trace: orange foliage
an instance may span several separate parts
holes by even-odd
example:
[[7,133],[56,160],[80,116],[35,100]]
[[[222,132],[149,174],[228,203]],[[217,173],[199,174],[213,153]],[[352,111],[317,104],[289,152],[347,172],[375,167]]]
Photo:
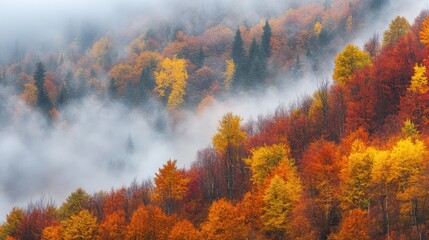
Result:
[[197,240],[202,239],[201,233],[194,227],[192,223],[187,220],[183,220],[176,223],[173,227],[169,235],[168,239],[171,240]]

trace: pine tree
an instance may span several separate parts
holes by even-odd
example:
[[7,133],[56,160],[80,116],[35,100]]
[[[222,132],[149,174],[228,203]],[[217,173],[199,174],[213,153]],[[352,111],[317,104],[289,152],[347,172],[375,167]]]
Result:
[[198,68],[200,68],[204,65],[205,55],[203,48],[201,47],[198,52],[196,58],[196,64]]
[[117,90],[118,88],[116,83],[114,79],[115,78],[111,78],[109,84],[108,92],[108,96],[111,98],[113,98],[117,97]]
[[38,91],[37,92],[37,105],[40,110],[45,114],[46,114],[48,117],[49,113],[50,108],[51,110],[52,104],[47,94],[44,86],[45,80],[46,71],[47,71],[45,66],[42,62],[38,62],[36,65],[36,70],[33,75],[35,82],[36,87]]
[[263,28],[263,34],[261,40],[261,46],[262,54],[266,61],[271,55],[272,48],[271,43],[272,31],[268,21],[267,19]]
[[246,81],[246,87],[249,88],[253,88],[259,86],[263,83],[266,76],[266,61],[264,61],[263,51],[261,51],[261,49],[255,38],[254,37],[249,50],[249,55],[246,70],[247,75],[245,79]]
[[239,29],[237,29],[235,37],[233,42],[232,49],[232,58],[236,67],[235,76],[234,74],[233,84],[237,87],[242,86],[243,84],[245,70],[244,70],[246,63],[246,59],[243,40],[241,36],[241,33]]

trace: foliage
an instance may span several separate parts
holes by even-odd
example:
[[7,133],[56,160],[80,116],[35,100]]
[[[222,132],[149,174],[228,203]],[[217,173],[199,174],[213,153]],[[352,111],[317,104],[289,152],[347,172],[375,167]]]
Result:
[[224,199],[222,199],[213,203],[210,208],[208,218],[206,222],[202,224],[201,228],[204,239],[212,240],[219,239],[247,239],[246,234],[247,230],[243,220],[240,216],[236,208],[229,202]]
[[160,67],[160,71],[155,72],[156,86],[157,91],[160,97],[167,98],[167,107],[172,110],[176,110],[180,108],[184,101],[185,90],[186,88],[188,76],[186,68],[186,61],[183,59],[177,59],[174,57],[173,59],[167,58],[163,61]]
[[173,206],[176,201],[181,201],[185,195],[188,189],[189,179],[184,176],[184,172],[176,168],[177,160],[170,160],[159,169],[159,173],[155,173],[155,188],[154,193],[157,200],[161,202],[164,209],[167,214],[172,214]]
[[62,221],[61,225],[64,230],[63,233],[63,240],[85,240],[96,239],[98,234],[98,230],[97,219],[87,210],[81,210],[78,214],[74,215],[67,219]]
[[393,45],[397,43],[401,40],[401,38],[407,34],[411,27],[408,21],[405,17],[398,16],[389,24],[389,29],[384,32],[383,43],[384,46],[389,46]]
[[335,61],[335,65],[333,78],[337,84],[341,84],[344,85],[348,83],[352,78],[354,73],[359,70],[371,63],[369,54],[360,50],[359,47],[352,45],[348,45],[342,52],[338,54]]

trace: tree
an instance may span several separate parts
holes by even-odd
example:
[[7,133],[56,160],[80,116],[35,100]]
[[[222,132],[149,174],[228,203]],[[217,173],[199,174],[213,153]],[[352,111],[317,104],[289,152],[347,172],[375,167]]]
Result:
[[202,239],[202,236],[198,229],[195,228],[192,223],[187,220],[183,220],[178,222],[173,226],[168,238],[170,240],[197,240]]
[[127,228],[126,240],[142,240],[163,239],[167,239],[171,228],[169,224],[169,218],[157,207],[140,205],[136,211],[135,211]]
[[215,150],[221,157],[223,161],[225,173],[226,185],[228,197],[231,199],[233,199],[236,192],[236,178],[240,175],[244,174],[244,165],[241,159],[241,149],[244,144],[246,140],[246,133],[241,128],[240,123],[242,119],[238,116],[234,115],[231,113],[227,113],[222,119],[219,124],[218,129],[218,133],[212,138],[212,142]]
[[72,216],[77,214],[83,210],[90,199],[90,198],[89,194],[85,192],[82,188],[78,188],[77,190],[69,195],[66,200],[62,205],[59,210],[59,214],[61,218],[62,219],[66,219]]
[[273,145],[268,147],[266,146],[260,147],[256,149],[251,149],[251,157],[244,161],[249,165],[252,172],[252,176],[251,178],[254,184],[258,185],[262,185],[264,183],[266,176],[267,178],[276,167],[277,167],[281,160],[288,157],[290,153],[289,147],[285,145]]
[[242,40],[240,29],[237,29],[232,46],[232,59],[235,65],[235,71],[233,83],[235,88],[240,87],[244,84],[243,83],[245,72],[246,59],[243,38]]
[[248,230],[244,224],[244,220],[239,214],[236,207],[235,207],[229,202],[224,199],[222,199],[213,203],[210,208],[208,217],[207,221],[202,224],[201,228],[204,239],[210,240],[225,239],[234,239],[238,240],[243,239],[247,239],[247,234]]
[[426,74],[426,67],[422,65],[416,64],[414,68],[414,74],[411,79],[411,84],[408,88],[408,91],[412,91],[412,92],[424,94],[425,93],[429,90],[428,86],[428,82]]
[[381,48],[380,38],[378,34],[374,34],[370,39],[369,41],[365,43],[364,48],[364,50],[370,54],[373,58],[378,56],[380,52]]
[[371,177],[375,151],[373,148],[367,148],[362,141],[356,140],[352,146],[352,151],[348,157],[347,167],[342,171],[343,177],[343,194],[342,205],[343,209],[348,209],[359,208],[366,211],[370,206],[370,191],[371,183],[372,175]]
[[177,202],[182,200],[185,195],[187,191],[190,179],[185,177],[183,170],[178,170],[176,166],[177,160],[170,160],[159,169],[159,173],[155,173],[155,187],[154,191],[155,197],[159,202],[161,202],[164,210],[168,215],[171,214],[177,205]]
[[58,225],[59,226],[49,226],[44,229],[42,233],[42,240],[63,240],[63,229],[62,227]]
[[127,223],[125,217],[125,212],[120,210],[113,213],[107,216],[105,220],[101,223],[100,222],[99,230],[99,234],[98,238],[101,240],[120,240],[125,239]]
[[106,37],[104,37],[95,42],[94,44],[90,50],[89,52],[89,56],[93,58],[99,66],[105,70],[108,70],[111,66],[113,62],[113,53],[112,48],[113,50],[113,45],[110,39]]
[[30,106],[36,106],[37,102],[37,98],[38,94],[37,88],[34,83],[27,83],[23,86],[25,87],[24,92],[19,96]]
[[98,234],[98,230],[97,219],[87,210],[82,210],[76,215],[74,215],[67,219],[62,221],[61,224],[64,230],[63,235],[63,240],[91,240],[96,239]]
[[424,44],[428,47],[429,45],[429,18],[425,18],[427,19],[423,22],[422,28],[420,32],[420,42]]
[[186,68],[186,61],[183,59],[177,59],[174,57],[173,59],[167,58],[162,62],[161,66],[159,71],[155,72],[156,86],[157,91],[159,96],[167,99],[167,107],[171,110],[176,110],[180,108],[184,101],[185,89],[186,89],[188,76]]
[[269,182],[264,192],[263,198],[264,204],[262,219],[264,223],[266,230],[277,239],[289,234],[291,230],[290,223],[293,209],[301,197],[302,185],[294,164],[293,160],[291,160],[284,158],[273,173],[273,176]]
[[233,83],[235,72],[236,67],[234,62],[232,59],[228,59],[226,62],[225,67],[225,72],[223,73],[224,79],[224,87],[227,92],[228,92],[231,90]]
[[19,208],[14,207],[11,211],[6,217],[6,222],[1,225],[0,228],[0,239],[4,239],[8,236],[12,237],[16,237],[18,233],[18,230],[19,226],[24,219],[25,218],[25,214],[23,210]]
[[268,19],[267,19],[263,28],[263,33],[261,39],[261,51],[265,61],[271,56],[272,47],[271,44],[272,32],[271,27],[269,23]]
[[333,79],[338,84],[344,85],[348,83],[352,78],[354,73],[359,70],[371,63],[370,57],[368,53],[362,51],[356,46],[350,44],[340,53],[337,56],[335,60],[335,65]]
[[384,32],[383,45],[386,46],[392,46],[398,43],[401,39],[403,37],[408,33],[411,27],[407,19],[404,17],[397,16],[389,25],[389,29]]
[[339,202],[337,196],[337,194],[340,182],[341,164],[340,160],[341,158],[337,147],[334,143],[323,140],[319,140],[311,144],[304,154],[301,164],[303,180],[309,192],[310,204],[314,210],[311,217],[315,227],[317,226],[322,238],[328,237],[332,230],[331,226],[334,226],[338,224],[339,212]]
[[38,62],[36,65],[36,69],[33,75],[33,76],[37,90],[37,105],[40,110],[47,116],[49,115],[49,112],[52,106],[52,104],[47,94],[45,87],[45,81],[46,71],[47,71],[45,66],[42,62]]
[[251,89],[258,86],[261,86],[264,80],[266,72],[266,63],[262,52],[259,45],[256,40],[256,38],[253,38],[249,51],[248,59],[247,62],[246,67],[248,70],[244,81],[245,85],[244,87],[247,89]]
[[345,218],[341,224],[340,230],[338,234],[336,235],[334,239],[349,240],[368,240],[372,239],[369,233],[368,227],[369,220],[365,211],[358,209],[354,209],[348,213],[347,217]]

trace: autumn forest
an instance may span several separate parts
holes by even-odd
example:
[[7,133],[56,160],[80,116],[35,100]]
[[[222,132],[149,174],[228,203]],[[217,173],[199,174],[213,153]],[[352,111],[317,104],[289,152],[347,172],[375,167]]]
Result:
[[[228,11],[203,12],[201,5],[180,13],[186,16],[177,21],[151,20],[149,26],[130,25],[103,30],[85,23],[73,33],[65,34],[58,43],[38,46],[19,44],[2,50],[0,40],[0,101],[0,176],[0,211],[7,211],[0,218],[0,240],[121,239],[137,240],[150,239],[192,240],[203,239],[325,239],[333,240],[372,239],[429,239],[429,11],[421,6],[412,20],[400,15],[390,16],[384,30],[376,24],[394,0],[293,0],[279,8],[273,0],[259,8],[258,15],[243,19]],[[233,102],[270,100],[273,91],[278,95],[293,95],[293,102],[275,102],[276,107],[267,113],[248,105],[245,110],[257,115],[247,119],[225,106]],[[189,153],[192,159],[179,159],[173,154],[192,138],[197,151]],[[290,90],[306,82],[313,86],[304,94]],[[199,131],[211,133],[208,142],[195,144],[200,141]],[[220,111],[221,115],[212,127],[203,119],[213,118]],[[171,158],[153,162],[171,150]],[[81,180],[92,177],[103,186]],[[69,191],[62,199],[56,192]],[[174,142],[165,142],[164,138],[175,138]],[[102,128],[106,134],[94,134]],[[151,152],[154,145],[161,148]]]

